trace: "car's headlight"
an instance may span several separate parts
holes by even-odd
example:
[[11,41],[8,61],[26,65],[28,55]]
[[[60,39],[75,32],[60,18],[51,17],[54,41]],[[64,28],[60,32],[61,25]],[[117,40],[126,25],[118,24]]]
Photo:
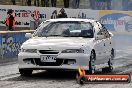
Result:
[[63,50],[62,53],[84,53],[84,50],[82,49],[65,49],[67,50]]
[[25,52],[32,53],[37,53],[37,49],[21,49],[21,52]]

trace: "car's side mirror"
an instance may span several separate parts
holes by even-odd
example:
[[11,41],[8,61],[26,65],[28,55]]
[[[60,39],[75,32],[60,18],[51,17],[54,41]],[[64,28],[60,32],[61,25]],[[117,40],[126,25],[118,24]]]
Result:
[[26,33],[25,36],[27,38],[31,38],[32,36],[32,34],[30,33]]
[[95,39],[98,40],[100,40],[104,38],[104,35],[96,35]]

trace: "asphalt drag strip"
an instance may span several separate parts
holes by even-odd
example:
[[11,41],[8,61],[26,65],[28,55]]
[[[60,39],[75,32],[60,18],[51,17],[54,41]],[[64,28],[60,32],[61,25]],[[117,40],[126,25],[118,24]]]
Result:
[[[24,77],[20,76],[18,69],[18,64],[16,63],[14,64],[0,65],[0,88],[132,88],[132,82],[127,84],[115,84],[117,83],[111,84],[87,84],[82,86],[82,85],[77,84],[76,79],[76,72],[68,71],[55,72],[41,71],[34,71],[32,75],[29,77]],[[116,49],[116,56],[114,60],[114,71],[110,73],[111,72],[106,73],[108,72],[105,73],[100,70],[98,70],[97,69],[96,74],[123,74],[130,73],[132,78],[132,37],[130,36],[128,37],[127,35],[127,39],[124,37],[117,36],[115,39]]]

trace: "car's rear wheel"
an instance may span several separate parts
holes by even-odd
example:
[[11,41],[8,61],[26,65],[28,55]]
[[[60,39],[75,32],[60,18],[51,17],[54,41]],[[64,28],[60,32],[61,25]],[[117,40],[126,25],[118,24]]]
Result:
[[108,62],[108,68],[109,72],[112,72],[113,70],[113,65],[112,61],[115,55],[114,54],[114,49],[112,49],[111,52],[110,58]]
[[111,72],[113,71],[113,62],[112,64],[110,59],[109,58],[108,65],[108,71]]
[[112,60],[115,56],[115,52],[113,48],[112,47],[111,54],[111,58]]
[[19,70],[19,71],[22,77],[23,76],[30,76],[32,74],[33,70],[20,69]]
[[94,50],[91,51],[91,52],[89,64],[89,72],[90,74],[94,74],[95,72],[95,66],[96,54]]

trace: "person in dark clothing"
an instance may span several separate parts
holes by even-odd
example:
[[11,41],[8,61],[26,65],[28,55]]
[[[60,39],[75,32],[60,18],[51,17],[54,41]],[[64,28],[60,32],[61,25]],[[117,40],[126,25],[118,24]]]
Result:
[[15,29],[13,29],[13,24],[14,16],[12,15],[10,15],[9,20],[9,29],[7,29],[11,31]]
[[69,0],[63,0],[64,2],[64,8],[69,8]]
[[39,6],[39,0],[34,0],[34,6]]
[[79,8],[80,0],[77,0],[76,4],[77,2],[77,8]]
[[7,13],[6,21],[5,22],[7,29],[8,30],[13,31],[15,26],[16,19],[14,15],[13,17],[13,10],[11,9],[9,9]]
[[11,0],[12,4],[15,5],[16,5],[16,1],[15,0]]
[[51,0],[51,3],[52,7],[56,7],[56,0]]
[[52,14],[51,19],[56,19],[57,17],[57,10],[54,10]]
[[30,6],[31,6],[31,0],[27,0],[27,5]]
[[44,0],[41,0],[41,6],[44,7]]
[[79,6],[80,0],[72,0],[72,8],[76,9],[80,7]]
[[49,7],[49,0],[41,0],[41,5],[44,7]]
[[39,0],[37,0],[37,4],[36,4],[39,8],[40,5]]
[[34,0],[34,6],[36,6],[36,0]]
[[44,0],[45,7],[49,7],[49,0]]
[[64,9],[63,8],[59,11],[59,15],[58,13],[57,18],[67,18],[67,14],[66,14]]

